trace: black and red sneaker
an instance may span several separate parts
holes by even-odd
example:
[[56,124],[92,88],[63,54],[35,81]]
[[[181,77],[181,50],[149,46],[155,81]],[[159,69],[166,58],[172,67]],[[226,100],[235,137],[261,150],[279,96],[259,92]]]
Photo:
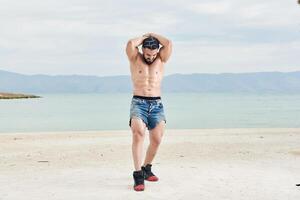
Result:
[[151,170],[152,165],[150,164],[145,165],[147,166],[142,166],[142,170],[144,173],[144,179],[148,181],[154,181],[152,182],[157,181],[159,180],[157,176],[153,174],[153,172]]
[[137,191],[143,191],[145,187],[144,184],[144,174],[143,170],[138,170],[140,171],[135,171],[133,172],[134,184],[134,190]]

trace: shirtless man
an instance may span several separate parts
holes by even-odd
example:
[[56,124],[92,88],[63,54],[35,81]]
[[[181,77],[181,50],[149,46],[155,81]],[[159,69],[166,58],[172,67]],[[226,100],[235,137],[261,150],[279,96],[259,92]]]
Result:
[[[128,41],[126,51],[130,64],[131,77],[133,84],[133,95],[131,103],[129,125],[131,127],[132,135],[132,153],[135,171],[133,172],[134,184],[134,190],[139,191],[144,191],[144,180],[153,181],[158,181],[158,177],[154,175],[151,170],[152,162],[155,156],[161,141],[164,131],[166,120],[161,97],[161,82],[163,77],[164,65],[170,57],[172,50],[172,44],[170,40],[160,35],[152,33],[147,33],[141,37],[135,38]],[[147,150],[144,162],[142,167],[142,159],[143,145],[146,127],[149,131],[149,137],[150,143]],[[142,53],[140,53],[138,47],[142,44]]]

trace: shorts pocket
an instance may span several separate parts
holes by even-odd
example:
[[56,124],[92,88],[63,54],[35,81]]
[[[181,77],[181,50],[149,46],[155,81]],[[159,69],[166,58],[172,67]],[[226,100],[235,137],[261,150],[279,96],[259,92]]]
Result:
[[143,100],[142,99],[138,99],[134,98],[132,100],[132,104],[139,105],[143,104]]

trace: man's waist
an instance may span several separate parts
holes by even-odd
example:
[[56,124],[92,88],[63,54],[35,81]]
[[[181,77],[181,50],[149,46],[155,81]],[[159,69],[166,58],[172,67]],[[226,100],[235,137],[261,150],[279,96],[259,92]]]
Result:
[[148,100],[157,100],[162,98],[159,96],[147,96],[133,95],[133,98],[138,98]]

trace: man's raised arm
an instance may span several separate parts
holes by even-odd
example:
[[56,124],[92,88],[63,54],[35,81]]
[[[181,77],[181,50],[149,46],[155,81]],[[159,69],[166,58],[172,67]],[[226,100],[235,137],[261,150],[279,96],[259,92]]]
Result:
[[140,37],[134,38],[129,40],[127,43],[126,49],[126,53],[127,55],[129,60],[131,61],[135,60],[138,54],[138,46],[140,46],[142,44],[143,40],[147,38],[148,37],[142,36]]
[[172,52],[172,44],[171,40],[168,39],[160,35],[153,33],[147,33],[149,34],[145,34],[145,36],[150,36],[154,37],[159,41],[162,46],[159,52],[159,54],[163,62],[167,62],[167,61],[169,58]]

